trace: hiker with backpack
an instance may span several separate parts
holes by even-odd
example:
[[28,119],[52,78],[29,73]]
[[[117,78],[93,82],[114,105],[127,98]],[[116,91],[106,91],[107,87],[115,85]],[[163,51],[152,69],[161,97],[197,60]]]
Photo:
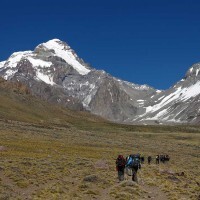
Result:
[[168,154],[166,155],[165,156],[165,160],[168,161],[170,160],[170,158]]
[[152,158],[151,156],[148,156],[148,163],[150,166]]
[[165,163],[165,155],[160,155],[160,162]]
[[116,169],[118,172],[118,177],[119,181],[123,181],[124,179],[124,173],[126,162],[126,161],[123,156],[124,155],[118,155],[117,159],[116,160]]
[[144,164],[144,156],[142,156],[144,155],[140,156],[141,164]]
[[139,154],[131,154],[131,155],[127,157],[126,168],[131,169],[132,171],[132,180],[136,182],[138,182],[137,175],[138,168],[139,169],[141,169],[141,165],[140,156]]
[[156,157],[156,164],[159,164],[160,158],[160,156],[158,154]]

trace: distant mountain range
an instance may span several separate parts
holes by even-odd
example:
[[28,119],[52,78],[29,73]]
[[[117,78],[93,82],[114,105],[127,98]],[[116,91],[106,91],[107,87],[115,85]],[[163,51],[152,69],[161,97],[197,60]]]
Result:
[[163,91],[157,90],[147,85],[140,85],[121,80],[112,76],[104,71],[95,69],[78,57],[76,53],[72,50],[68,44],[58,39],[54,39],[36,46],[34,51],[15,52],[6,61],[0,62],[0,76],[7,80],[24,84],[33,95],[49,102],[62,105],[72,110],[85,110],[115,122],[133,124],[166,124],[181,123],[200,124],[200,64],[198,63],[192,66],[188,71],[183,79],[167,90]]

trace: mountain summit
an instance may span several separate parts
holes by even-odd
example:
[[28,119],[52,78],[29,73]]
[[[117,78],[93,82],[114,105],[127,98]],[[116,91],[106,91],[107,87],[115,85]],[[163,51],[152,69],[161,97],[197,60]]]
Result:
[[1,71],[6,71],[4,77],[6,79],[10,79],[17,73],[16,69],[18,69],[22,63],[27,62],[25,63],[30,63],[35,70],[35,78],[45,82],[46,83],[51,85],[55,84],[53,81],[53,77],[51,73],[44,73],[45,69],[51,69],[54,64],[54,60],[56,60],[67,64],[71,66],[78,73],[82,75],[88,74],[90,71],[89,67],[80,59],[78,57],[74,51],[70,48],[71,47],[64,42],[63,42],[58,39],[54,39],[44,43],[43,43],[37,46],[34,51],[14,52],[8,59],[8,60],[0,63],[0,67]]
[[164,91],[157,90],[147,85],[139,85],[118,79],[101,70],[97,70],[91,67],[80,58],[68,44],[58,39],[54,39],[38,45],[34,51],[15,52],[6,61],[0,62],[0,76],[7,80],[15,81],[19,81],[25,84],[34,95],[50,102],[63,105],[71,109],[80,110],[87,110],[95,114],[116,122],[131,123],[189,123],[187,122],[196,123],[199,121],[199,115],[200,111],[197,109],[199,104],[200,82],[200,65],[196,64],[191,67],[184,78],[168,90]]
[[80,60],[76,54],[70,47],[67,43],[60,41],[62,40],[57,39],[53,39],[45,43],[43,43],[36,47],[35,52],[36,53],[44,53],[44,52],[48,53],[52,56],[61,58],[67,63],[73,67],[79,74],[84,75],[89,73],[90,71],[86,65]]

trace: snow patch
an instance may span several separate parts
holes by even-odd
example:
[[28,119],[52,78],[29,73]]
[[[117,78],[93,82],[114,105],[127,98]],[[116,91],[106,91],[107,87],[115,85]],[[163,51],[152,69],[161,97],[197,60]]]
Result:
[[158,100],[158,101],[164,98],[166,96],[161,96]]
[[4,67],[4,65],[6,62],[7,61],[3,61],[1,62],[0,63],[0,69]]
[[18,70],[15,70],[9,69],[5,72],[4,79],[7,80],[15,74]]
[[49,67],[53,64],[51,62],[47,62],[39,59],[31,58],[33,57],[29,57],[27,58],[35,68],[36,66],[45,67]]
[[46,83],[51,85],[55,85],[55,83],[53,81],[53,77],[46,75],[43,73],[42,73],[38,70],[36,73],[36,77],[42,81]]
[[[108,86],[109,95],[110,93],[112,104],[114,102],[113,99],[113,97],[112,92],[111,92],[109,87]],[[109,82],[109,86],[112,87],[110,83]]]
[[197,76],[200,70],[200,69],[197,69],[196,72],[196,76]]
[[191,87],[185,88],[184,88],[182,92],[181,99],[186,100],[192,97],[194,97],[200,94],[200,82],[199,80],[196,84],[189,86]]
[[95,88],[96,87],[95,84],[91,84],[90,87],[91,90]]
[[136,101],[138,102],[144,102],[144,100],[140,99],[138,100]]
[[83,104],[84,107],[88,107],[88,106],[91,101],[92,97],[93,96],[89,95],[84,99]]
[[78,56],[74,53],[72,51],[69,46],[64,45],[61,41],[57,39],[54,39],[42,44],[45,48],[54,50],[55,51],[55,55],[62,58],[63,59],[70,65],[76,69],[81,75],[85,75],[89,73],[91,71],[88,69],[83,65],[79,62],[78,62],[77,58]]
[[165,109],[161,111],[152,118],[153,119],[158,119],[162,117],[164,115],[168,113],[167,109]]
[[150,106],[146,107],[146,112],[154,112],[160,109],[169,103],[178,98],[182,90],[181,91],[181,87],[180,87],[173,93],[172,93],[164,98],[163,98],[161,102],[153,106]]
[[153,98],[155,95],[153,95],[149,98]]
[[23,52],[16,52],[12,54],[6,62],[5,65],[6,67],[15,68],[20,60],[23,58],[25,58],[33,53],[31,52],[33,51],[25,51]]

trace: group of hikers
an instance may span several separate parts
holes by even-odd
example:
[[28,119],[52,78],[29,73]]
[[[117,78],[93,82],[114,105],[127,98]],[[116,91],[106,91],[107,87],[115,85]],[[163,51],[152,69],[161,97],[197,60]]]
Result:
[[[133,181],[137,182],[137,173],[138,169],[141,169],[141,164],[143,164],[145,160],[144,156],[143,156],[139,154],[132,154],[124,158],[123,155],[118,155],[117,159],[116,160],[116,169],[118,173],[118,177],[119,181],[123,181],[124,179],[124,177],[125,171],[127,175],[131,175]],[[165,162],[170,160],[170,159],[169,155],[156,155],[155,160],[156,160],[156,164],[159,164],[160,162],[165,163]],[[148,164],[150,165],[153,159],[152,160],[152,156],[148,156],[147,159]]]
[[156,158],[156,164],[159,164],[160,162],[165,163],[165,162],[170,160],[170,159],[169,155],[157,155]]

